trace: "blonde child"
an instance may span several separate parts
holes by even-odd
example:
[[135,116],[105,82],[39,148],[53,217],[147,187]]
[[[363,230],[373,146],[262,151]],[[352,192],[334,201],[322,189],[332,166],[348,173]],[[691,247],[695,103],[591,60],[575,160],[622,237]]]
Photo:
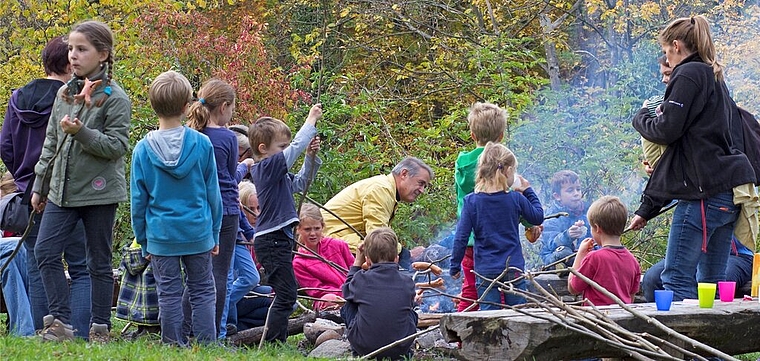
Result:
[[[497,143],[502,141],[507,121],[507,112],[494,104],[477,102],[471,108],[467,117],[471,137],[478,147],[470,151],[463,151],[458,155],[455,165],[455,184],[457,195],[457,216],[461,215],[465,196],[473,192],[475,185],[475,181],[478,161],[487,142],[493,142]],[[477,299],[477,294],[475,283],[475,276],[471,271],[473,267],[473,254],[474,236],[470,235],[462,262],[462,268],[464,272],[461,295],[464,299],[458,303],[457,310],[461,312],[468,308],[472,302],[466,299]],[[478,310],[477,304],[470,310]]]
[[[594,281],[626,303],[632,303],[634,295],[638,291],[639,287],[641,272],[639,264],[633,255],[622,245],[620,238],[626,224],[628,216],[626,207],[617,197],[605,196],[591,204],[587,214],[593,239],[588,237],[582,241],[572,267],[580,273]],[[568,291],[572,294],[582,294],[588,303],[597,306],[614,304],[614,301],[595,289],[571,273],[568,278]],[[592,251],[595,242],[602,248]]]
[[[474,270],[484,277],[495,279],[508,267],[524,269],[524,260],[519,235],[519,225],[521,217],[530,224],[541,224],[543,220],[543,210],[538,198],[527,180],[520,176],[520,186],[510,190],[514,182],[517,163],[516,157],[508,148],[501,144],[489,142],[485,147],[478,163],[477,175],[474,193],[466,196],[455,234],[450,273],[456,279],[461,275],[460,266],[470,234],[474,233],[475,240],[473,250]],[[481,310],[499,309],[495,304],[501,303],[501,292],[496,288],[492,288],[483,300],[487,302],[480,305]],[[512,305],[523,303],[525,298],[510,294],[504,294],[505,304]],[[477,278],[476,283],[478,297],[482,297],[489,282]],[[520,276],[518,271],[510,270],[501,282],[508,282]],[[514,287],[525,290],[527,286],[524,280],[515,281]]]
[[[158,76],[149,87],[149,100],[159,119],[159,129],[150,132],[135,147],[132,160],[131,177],[131,212],[133,231],[145,257],[150,259],[157,286],[162,342],[183,346],[189,345],[182,329],[185,318],[191,319],[193,333],[197,342],[210,343],[217,339],[214,312],[215,291],[212,273],[212,255],[218,254],[220,230],[222,222],[222,203],[213,146],[207,137],[181,124],[191,99],[192,89],[188,80],[177,72],[169,71]],[[186,311],[180,306],[184,293],[189,296],[191,309]]]
[[[288,319],[293,310],[297,294],[297,286],[291,261],[294,244],[293,226],[298,220],[293,194],[302,190],[311,175],[315,174],[322,161],[316,156],[319,146],[315,124],[322,115],[321,104],[312,106],[304,124],[291,142],[291,132],[287,125],[280,120],[268,117],[260,118],[249,127],[249,142],[257,162],[251,169],[251,177],[257,190],[261,211],[255,225],[254,248],[257,260],[264,267],[269,285],[274,289],[276,296],[268,315],[264,339],[269,342],[286,342],[288,334]],[[299,173],[295,175],[289,174],[289,170],[293,165],[297,157],[308,147],[307,156]]]
[[[399,272],[397,249],[398,240],[394,231],[386,226],[372,230],[366,237],[363,244],[358,247],[356,257],[342,288],[342,294],[347,303],[340,309],[347,326],[347,338],[355,355],[365,355],[393,342],[415,333],[418,320],[418,316],[414,309],[414,284],[411,278]],[[376,359],[392,359],[411,358],[412,339],[376,355]],[[362,266],[366,262],[370,267],[366,270],[362,270]]]

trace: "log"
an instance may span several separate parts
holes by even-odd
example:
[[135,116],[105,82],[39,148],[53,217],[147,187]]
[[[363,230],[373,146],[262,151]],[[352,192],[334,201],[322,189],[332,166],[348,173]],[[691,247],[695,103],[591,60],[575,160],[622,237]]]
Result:
[[[524,315],[512,310],[471,312],[447,314],[442,317],[440,324],[442,334],[447,342],[461,342],[461,356],[468,360],[498,359],[503,360],[545,360],[578,359],[593,357],[625,357],[624,353],[586,335],[579,334],[551,320],[559,320],[543,309],[522,309],[532,315]],[[760,351],[760,305],[757,300],[747,301],[737,299],[730,303],[715,301],[714,308],[708,309],[699,308],[695,300],[673,303],[670,311],[656,311],[654,303],[644,303],[629,305],[638,311],[656,319],[679,333],[733,355]],[[645,332],[678,344],[654,326],[615,305],[599,307],[608,317],[627,330],[639,333]]]
[[[228,337],[229,342],[237,346],[249,345],[252,346],[257,346],[262,338],[264,327],[262,326],[240,331],[234,335]],[[308,323],[316,321],[316,314],[311,311],[296,318],[289,319],[288,326],[288,334],[293,335],[303,333],[304,325]]]
[[439,313],[421,313],[418,317],[418,322],[417,327],[421,329],[429,327],[438,325],[441,318],[445,314]]

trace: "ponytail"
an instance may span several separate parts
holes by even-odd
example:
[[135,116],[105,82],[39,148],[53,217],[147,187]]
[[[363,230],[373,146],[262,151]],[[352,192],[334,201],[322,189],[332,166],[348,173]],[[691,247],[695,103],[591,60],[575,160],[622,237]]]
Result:
[[207,127],[211,117],[211,112],[218,107],[225,103],[232,104],[235,100],[235,92],[231,85],[221,79],[213,78],[208,80],[203,84],[198,92],[198,101],[190,105],[187,117],[187,123],[188,127],[199,131]]
[[[675,40],[679,40],[688,52],[696,52],[703,62],[712,66],[716,81],[723,81],[723,66],[717,61],[715,48],[712,39],[707,19],[701,15],[697,15],[690,18],[680,18],[673,21],[664,29],[659,33],[659,42],[663,45],[670,45]],[[676,64],[669,64],[672,66],[678,65]]]
[[503,172],[503,168],[513,167],[517,167],[517,161],[515,156],[512,151],[502,144],[488,141],[480,157],[476,174],[476,182],[474,192],[478,193],[494,189],[506,191],[509,189],[506,176]]

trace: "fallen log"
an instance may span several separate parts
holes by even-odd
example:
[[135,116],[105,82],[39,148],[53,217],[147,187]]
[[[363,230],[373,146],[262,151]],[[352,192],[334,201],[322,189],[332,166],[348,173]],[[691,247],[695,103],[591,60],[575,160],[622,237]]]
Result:
[[[257,327],[240,331],[234,335],[228,337],[229,342],[237,346],[249,345],[252,346],[257,346],[263,335],[264,328],[263,326]],[[313,312],[308,312],[296,318],[289,319],[288,326],[288,334],[293,335],[303,333],[304,325],[308,323],[316,321],[316,314]]]
[[[441,332],[447,342],[461,342],[462,347],[460,355],[467,360],[493,359],[514,360],[539,360],[579,359],[591,357],[625,357],[624,353],[588,336],[571,330],[560,323],[559,319],[543,309],[522,309],[527,315],[510,310],[457,313],[444,315],[441,319]],[[653,302],[629,305],[637,311],[654,318],[677,332],[729,354],[741,354],[760,351],[760,343],[755,342],[760,336],[760,306],[757,301],[743,301],[738,299],[730,303],[715,302],[714,308],[708,309],[699,308],[694,302],[674,302],[670,311],[656,311]],[[659,329],[615,305],[597,308],[624,329],[637,333],[654,335],[682,346],[686,346],[665,334]]]

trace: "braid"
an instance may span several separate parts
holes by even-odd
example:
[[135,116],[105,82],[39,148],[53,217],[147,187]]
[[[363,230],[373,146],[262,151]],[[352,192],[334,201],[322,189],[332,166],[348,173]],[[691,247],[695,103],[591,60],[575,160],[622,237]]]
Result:
[[106,66],[107,68],[105,72],[105,76],[106,78],[104,82],[101,86],[105,86],[104,92],[104,96],[99,99],[95,104],[96,107],[100,107],[104,104],[111,93],[111,82],[113,74],[113,57],[112,52],[109,52],[109,55],[106,61]]

